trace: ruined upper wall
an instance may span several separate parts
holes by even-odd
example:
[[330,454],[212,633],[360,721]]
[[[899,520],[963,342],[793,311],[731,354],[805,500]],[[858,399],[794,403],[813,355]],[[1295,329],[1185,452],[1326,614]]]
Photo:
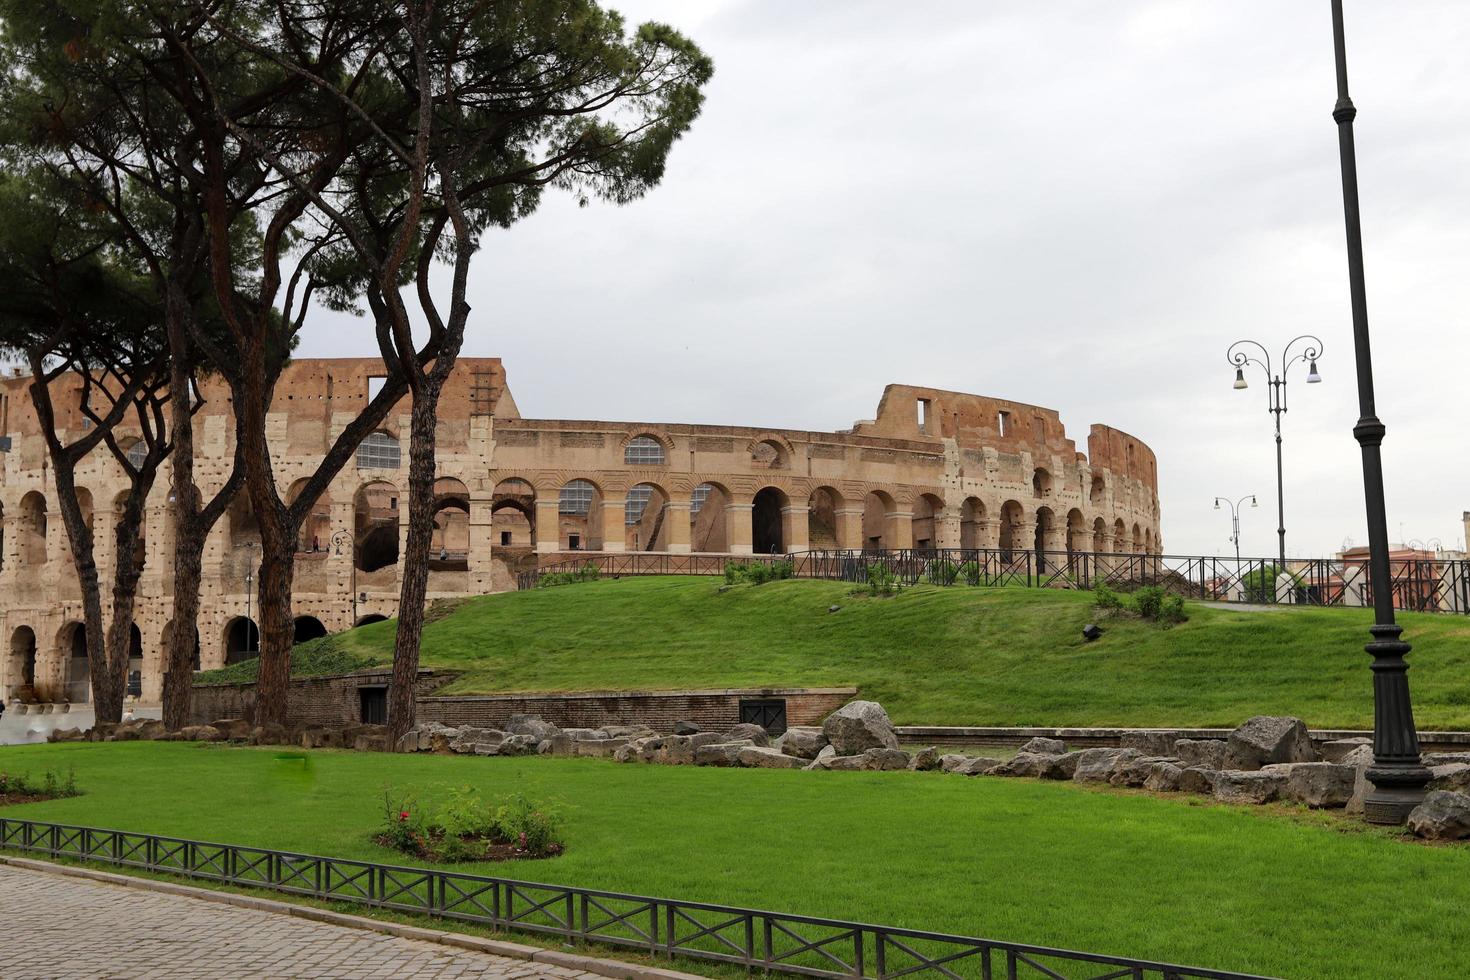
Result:
[[999,398],[903,384],[886,385],[875,419],[856,423],[852,432],[891,438],[920,439],[954,439],[961,450],[989,448],[1010,453],[1028,452],[1038,458],[1055,454],[1067,459],[1088,459],[1094,468],[1103,468],[1135,478],[1157,491],[1156,461],[1153,452],[1141,440],[1106,425],[1092,425],[1086,457],[1078,454],[1075,442],[1067,437],[1064,426],[1056,410]]

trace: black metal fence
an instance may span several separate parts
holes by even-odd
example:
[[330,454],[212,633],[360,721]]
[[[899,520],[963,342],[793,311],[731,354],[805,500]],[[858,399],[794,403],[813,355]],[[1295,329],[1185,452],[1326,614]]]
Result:
[[[520,574],[518,588],[533,588],[546,573],[576,571],[591,564],[603,575],[721,575],[727,564],[791,562],[794,577],[866,583],[871,566],[882,565],[904,586],[922,582],[950,585],[1093,589],[1099,583],[1123,590],[1157,584],[1191,598],[1261,604],[1296,604],[1326,606],[1365,606],[1374,603],[1365,561],[1334,559],[1291,559],[1283,573],[1274,559],[983,549],[809,550],[785,555],[755,556],[684,555],[654,553],[587,553]],[[1411,611],[1470,613],[1470,561],[1459,559],[1399,559],[1391,562],[1394,607]]]
[[519,930],[638,950],[651,955],[681,956],[768,971],[816,977],[896,978],[901,976],[964,978],[1130,978],[1251,980],[1250,975],[929,932],[428,869],[388,865],[113,830],[0,818],[0,847],[174,874],[196,879],[469,922],[507,930]]

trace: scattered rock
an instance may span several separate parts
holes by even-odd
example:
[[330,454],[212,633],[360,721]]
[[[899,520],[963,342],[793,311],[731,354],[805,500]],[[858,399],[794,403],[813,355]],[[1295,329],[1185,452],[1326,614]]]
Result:
[[738,753],[740,749],[753,745],[749,740],[738,740],[731,742],[720,742],[700,746],[695,751],[695,764],[701,766],[731,767],[738,763]]
[[1470,791],[1470,764],[1462,763],[1449,763],[1430,767],[1432,778],[1427,787],[1432,790],[1442,790],[1462,792]]
[[1242,724],[1229,736],[1225,763],[1227,770],[1255,771],[1267,764],[1318,761],[1304,723],[1300,719],[1282,716],[1257,716]]
[[897,749],[899,744],[896,732],[885,710],[876,702],[859,700],[851,702],[834,712],[825,719],[822,728],[827,739],[835,748],[839,756],[858,755],[870,748],[884,748]]
[[1135,749],[1146,755],[1162,758],[1175,757],[1174,744],[1178,737],[1172,733],[1160,731],[1127,731],[1120,738],[1120,747]]
[[360,734],[353,739],[353,749],[360,752],[371,751],[388,752],[388,736],[384,734]]
[[573,741],[573,754],[580,757],[611,758],[618,749],[628,744],[630,740],[624,737],[601,739],[581,739]]
[[1079,753],[1067,753],[1057,756],[1046,757],[1050,760],[1043,766],[1038,774],[1042,779],[1061,780],[1070,780],[1074,778],[1079,760]]
[[940,766],[940,756],[936,747],[926,747],[913,754],[909,763],[908,768],[914,771],[936,771]]
[[225,738],[231,740],[248,738],[254,727],[250,722],[242,719],[223,719],[212,722],[211,726],[224,734]]
[[962,761],[953,768],[947,771],[966,776],[988,775],[998,766],[1002,764],[1001,760],[984,757],[967,757],[961,756]]
[[1346,806],[1353,794],[1356,774],[1355,767],[1325,762],[1314,762],[1273,766],[1264,771],[1285,771],[1286,782],[1282,798],[1314,808],[1333,808]]
[[1203,766],[1218,770],[1224,766],[1227,744],[1224,739],[1176,739],[1173,744],[1172,755],[1176,756],[1186,768],[1193,766]]
[[[346,744],[341,730],[333,729],[309,728],[301,732],[298,743],[301,747],[310,749],[329,748],[342,749]],[[215,741],[221,740],[226,736],[211,726],[205,726],[205,730],[214,730],[218,737],[208,740]]]
[[1077,757],[1073,778],[1077,782],[1107,782],[1117,766],[1142,757],[1143,753],[1136,749],[1103,747],[1086,749],[1074,753]]
[[821,729],[805,728],[790,728],[778,741],[780,750],[788,755],[812,761],[828,744],[827,738]]
[[1250,770],[1227,770],[1216,773],[1213,782],[1214,797],[1221,802],[1243,804],[1263,804],[1277,799],[1285,789],[1286,777],[1281,772]]
[[1411,832],[1422,838],[1434,840],[1458,840],[1470,837],[1470,797],[1462,793],[1438,790],[1430,792],[1422,803],[1410,813],[1407,823]]
[[1019,752],[1041,755],[1061,755],[1067,752],[1065,743],[1061,740],[1057,739],[1037,736],[1030,739],[1020,748]]
[[535,736],[537,740],[550,737],[560,731],[557,726],[543,720],[539,716],[519,714],[512,714],[507,722],[505,730],[510,735],[528,735]]
[[1339,764],[1353,767],[1355,772],[1354,791],[1346,806],[1346,812],[1350,814],[1363,814],[1365,798],[1373,788],[1366,775],[1366,771],[1373,761],[1373,751],[1371,746],[1360,746],[1343,758]]
[[865,754],[861,755],[840,756],[835,755],[814,761],[811,766],[831,771],[860,771],[866,768],[867,758]]
[[1109,778],[1111,785],[1136,788],[1143,787],[1150,776],[1155,765],[1163,763],[1176,763],[1180,760],[1170,757],[1160,757],[1147,756],[1122,762],[1116,765]]
[[741,723],[728,730],[725,734],[725,741],[748,740],[754,745],[767,748],[770,744],[769,734],[763,727],[750,723]]
[[1214,782],[1219,770],[1202,766],[1191,766],[1184,769],[1179,775],[1178,788],[1180,792],[1209,795],[1213,793]]
[[1164,761],[1155,763],[1150,767],[1148,775],[1143,784],[1143,788],[1155,792],[1176,792],[1180,790],[1181,778],[1186,770],[1178,764],[1173,762]]
[[693,735],[699,733],[702,729],[692,721],[683,720],[675,722],[672,729],[673,734],[680,735]]
[[1427,753],[1422,756],[1422,763],[1426,766],[1430,767],[1455,763],[1470,763],[1470,752],[1454,752],[1452,753]]
[[1361,746],[1371,746],[1372,738],[1362,736],[1327,741],[1321,744],[1320,749],[1322,757],[1325,761],[1332,763],[1339,763],[1348,755]]
[[1021,752],[1008,761],[994,767],[989,774],[999,776],[1016,776],[1039,777],[1041,773],[1052,761],[1059,757],[1049,754],[1043,755],[1027,752]]
[[863,760],[862,769],[872,771],[895,771],[908,769],[910,761],[909,755],[901,750],[886,748],[870,748],[863,753]]
[[775,748],[752,745],[739,749],[735,756],[742,767],[798,769],[806,766],[806,760],[786,754]]
[[78,742],[84,740],[84,733],[78,728],[59,729],[53,730],[47,737],[47,742]]

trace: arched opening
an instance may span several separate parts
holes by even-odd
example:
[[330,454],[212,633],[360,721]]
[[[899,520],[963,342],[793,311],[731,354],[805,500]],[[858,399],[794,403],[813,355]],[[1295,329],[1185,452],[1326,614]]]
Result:
[[1021,529],[1024,519],[1024,508],[1017,500],[1007,500],[1002,506],[999,533],[999,546],[1004,560],[1009,561],[1014,559],[1017,550],[1023,550],[1028,543],[1021,540]]
[[913,546],[917,550],[925,551],[934,550],[939,547],[940,523],[944,505],[942,500],[935,495],[926,493],[919,496],[914,503],[911,521]]
[[134,697],[142,697],[143,655],[143,649],[141,632],[137,624],[133,622],[130,626],[130,641],[126,680],[126,695]]
[[491,511],[492,519],[493,545],[502,548],[533,548],[535,544],[536,494],[535,489],[528,481],[518,478],[510,478],[497,483],[492,493]]
[[701,483],[691,492],[690,513],[690,534],[691,552],[703,552],[724,553],[729,551],[728,521],[729,493],[723,486],[710,483]]
[[819,550],[840,548],[837,511],[841,508],[842,496],[831,486],[821,486],[812,491],[808,504],[808,539],[810,548]]
[[73,621],[62,629],[62,649],[67,656],[67,665],[65,695],[68,702],[78,704],[90,702],[90,673],[87,649],[87,636],[85,624]]
[[1051,549],[1056,526],[1055,515],[1049,507],[1042,507],[1037,509],[1036,516],[1034,538],[1034,550],[1037,556],[1039,570],[1045,567],[1045,553]]
[[1151,529],[1147,528],[1144,531],[1144,554],[1151,554],[1155,551]]
[[786,552],[783,532],[783,511],[788,505],[788,495],[774,487],[766,487],[754,494],[752,514],[752,551],[756,554],[778,554]]
[[22,567],[43,565],[46,561],[47,507],[45,498],[38,492],[33,491],[22,497],[17,525],[17,560]]
[[[303,518],[297,531],[297,552],[301,554],[325,554],[330,546],[331,532],[331,516],[332,500],[330,491],[324,491],[311,506],[310,510]],[[294,482],[288,493],[287,500],[288,505],[294,505],[306,487],[307,479],[301,479]]]
[[365,572],[371,572],[398,564],[399,557],[399,496],[397,488],[389,483],[378,481],[361,486],[354,498],[354,557],[358,570]]
[[1053,478],[1050,472],[1044,468],[1039,467],[1034,470],[1032,481],[1033,495],[1038,498],[1047,497],[1052,494],[1053,486]]
[[666,550],[668,531],[665,525],[668,497],[663,489],[651,483],[640,483],[627,490],[624,508],[625,548],[630,551],[653,551]]
[[355,625],[359,627],[375,623],[388,621],[388,617],[380,614],[370,614],[360,617]]
[[248,494],[242,488],[234,495],[227,513],[226,523],[230,548],[259,547],[261,538],[259,525]]
[[1094,475],[1091,481],[1091,485],[1089,495],[1089,502],[1096,506],[1100,506],[1103,502],[1105,494],[1105,481],[1102,475]]
[[961,548],[966,549],[978,549],[984,547],[984,524],[986,516],[985,504],[979,498],[969,497],[963,503],[961,509]]
[[1087,532],[1086,521],[1080,509],[1073,508],[1068,513],[1066,550],[1070,553],[1080,552],[1088,550]]
[[1113,551],[1116,553],[1123,553],[1128,551],[1129,543],[1126,527],[1123,520],[1120,518],[1114,522],[1114,534]]
[[665,464],[665,452],[664,445],[656,438],[646,435],[641,435],[629,440],[624,449],[624,465],[661,466]]
[[359,445],[356,455],[356,462],[358,470],[371,469],[398,470],[401,465],[401,450],[399,438],[387,432],[377,431],[367,436]]
[[299,645],[328,635],[328,631],[320,620],[313,616],[305,615],[294,618],[293,645]]
[[[199,632],[196,626],[193,630],[193,643],[190,660],[190,666],[193,671],[201,671],[201,650]],[[171,654],[172,636],[174,624],[171,620],[164,628],[161,638],[162,656],[166,665]]]
[[94,506],[92,494],[85,488],[77,487],[76,492],[77,502],[82,515],[85,526],[90,530],[94,529]]
[[9,661],[7,667],[8,690],[7,698],[20,698],[28,703],[35,701],[37,645],[35,633],[29,626],[20,626],[13,631],[9,646]]
[[1093,525],[1092,546],[1092,550],[1097,553],[1103,553],[1108,551],[1107,544],[1107,525],[1102,517],[1096,518]]
[[880,550],[886,547],[889,537],[887,530],[888,515],[896,510],[893,498],[884,491],[872,491],[866,495],[864,503],[863,524],[863,547],[869,550]]
[[789,468],[789,457],[784,447],[774,440],[763,440],[758,442],[752,447],[751,456],[751,465],[753,469],[776,470]]
[[430,559],[432,568],[441,570],[467,570],[470,541],[469,493],[463,481],[452,478],[440,478],[433,484],[434,504]]
[[603,510],[601,489],[590,481],[576,478],[560,488],[558,502],[558,524],[559,546],[561,550],[602,550],[602,524]]
[[1142,531],[1139,525],[1135,523],[1132,529],[1132,549],[1134,553],[1143,554],[1145,544]]
[[225,660],[226,666],[259,656],[259,631],[255,621],[246,617],[236,617],[227,624],[225,636]]

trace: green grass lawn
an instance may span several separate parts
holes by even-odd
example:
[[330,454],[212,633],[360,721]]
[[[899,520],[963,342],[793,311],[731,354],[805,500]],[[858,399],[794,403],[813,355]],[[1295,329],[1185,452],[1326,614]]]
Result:
[[[715,580],[700,578],[628,578],[471,599],[424,629],[423,663],[465,672],[445,693],[702,687],[858,685],[864,696],[882,702],[899,724],[1233,726],[1254,714],[1295,714],[1315,727],[1372,727],[1370,659],[1363,651],[1371,610],[1300,608],[1247,611],[1220,605],[1191,604],[1189,622],[1167,630],[1137,619],[1102,620],[1106,635],[1094,644],[1082,641],[1080,628],[1095,617],[1090,593],[1049,590],[918,587],[888,599],[854,595],[845,583],[786,581],[719,591]],[[1417,720],[1423,729],[1470,729],[1470,617],[1410,613],[1402,618],[1414,650],[1411,675]],[[306,645],[298,653],[303,671],[390,659],[394,623],[375,624]],[[252,663],[231,668],[239,678],[248,676]]]
[[588,759],[499,759],[314,752],[303,765],[296,753],[180,743],[46,744],[0,749],[0,768],[13,771],[74,768],[83,797],[6,808],[6,815],[412,864],[370,842],[386,783],[424,796],[469,783],[492,795],[517,791],[565,806],[567,853],[556,860],[464,868],[526,879],[773,909],[1293,977],[1451,977],[1470,972],[1470,847],[1424,847],[1334,816],[1279,808],[1223,807],[1189,799],[1030,781],[914,773],[826,773],[635,766]]

